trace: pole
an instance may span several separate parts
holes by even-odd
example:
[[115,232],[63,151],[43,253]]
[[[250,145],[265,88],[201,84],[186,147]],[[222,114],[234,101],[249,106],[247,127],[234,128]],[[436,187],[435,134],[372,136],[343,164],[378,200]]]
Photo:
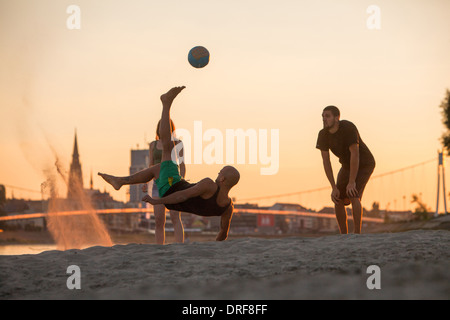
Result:
[[436,208],[435,215],[433,216],[437,217],[438,216],[439,204],[440,186],[440,154],[439,152],[439,157],[437,171],[437,193]]
[[445,214],[449,213],[447,212],[446,199],[446,193],[445,182],[444,167],[442,167],[442,177],[443,189],[443,193],[444,197],[443,195],[444,205],[444,210]]
[[445,214],[447,214],[446,197],[446,193],[445,176],[445,166],[444,155],[442,151],[441,155],[442,153],[442,177],[443,191],[444,209]]
[[438,170],[437,175],[438,173],[437,186],[437,196],[436,207],[435,216],[436,218],[439,214],[439,205],[440,185],[440,177],[442,173],[442,186],[443,192],[444,210],[447,215],[446,198],[445,178],[444,161],[444,156],[443,151],[438,151]]

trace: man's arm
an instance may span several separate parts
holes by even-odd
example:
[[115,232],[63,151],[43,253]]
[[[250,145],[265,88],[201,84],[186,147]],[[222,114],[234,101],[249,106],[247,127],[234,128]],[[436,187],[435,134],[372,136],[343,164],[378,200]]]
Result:
[[332,201],[335,203],[339,202],[340,191],[337,189],[335,181],[331,164],[329,151],[325,151],[321,150],[321,151],[323,162],[324,169],[327,177],[332,187],[332,195],[331,193]]
[[220,230],[216,238],[216,241],[223,241],[227,239],[228,234],[232,217],[234,209],[233,203],[231,203],[231,204],[224,214],[222,214],[220,222]]
[[206,178],[197,183],[196,185],[190,188],[176,192],[165,197],[159,199],[155,199],[151,198],[148,194],[143,197],[142,200],[143,201],[151,203],[152,205],[161,204],[175,204],[183,202],[190,198],[196,197],[197,196],[201,196],[205,194],[209,194],[212,192],[212,188],[214,188],[215,184],[211,179]]
[[355,143],[351,145],[350,145],[349,149],[351,154],[350,159],[350,165],[349,182],[346,189],[347,193],[348,196],[353,197],[358,197],[358,192],[356,188],[356,179],[359,167],[359,144]]
[[323,162],[324,169],[327,177],[332,187],[335,188],[336,186],[333,174],[333,172],[331,164],[329,151],[321,151],[322,158]]

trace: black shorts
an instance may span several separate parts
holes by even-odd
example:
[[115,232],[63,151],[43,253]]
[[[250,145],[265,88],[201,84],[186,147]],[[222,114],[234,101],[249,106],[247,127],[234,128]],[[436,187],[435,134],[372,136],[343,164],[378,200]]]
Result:
[[[349,180],[350,170],[346,168],[342,167],[338,173],[336,186],[340,192],[340,199],[344,201],[344,205],[348,205],[351,203],[350,198],[352,198],[347,195],[346,190]],[[366,185],[370,178],[374,170],[375,166],[371,166],[367,167],[359,168],[358,173],[356,179],[356,188],[358,192],[358,198],[361,199]]]

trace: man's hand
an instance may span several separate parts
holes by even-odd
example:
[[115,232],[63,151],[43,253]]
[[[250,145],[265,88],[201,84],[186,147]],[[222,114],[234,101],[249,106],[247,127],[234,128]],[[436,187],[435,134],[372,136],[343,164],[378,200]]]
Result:
[[155,199],[151,198],[147,193],[142,199],[142,201],[147,202],[153,205],[161,204],[157,201],[160,199]]
[[349,197],[359,197],[358,192],[356,188],[356,182],[352,181],[350,181],[347,186],[346,188],[346,192]]
[[223,231],[219,232],[216,238],[216,241],[223,241],[227,239],[228,235],[226,232],[221,232]]
[[334,187],[332,191],[331,196],[332,201],[336,204],[338,204],[340,200],[340,192],[338,188],[336,187]]
[[227,239],[230,226],[232,217],[233,216],[234,206],[232,202],[231,203],[227,210],[222,214],[220,222],[220,230],[216,238],[216,241],[223,241]]

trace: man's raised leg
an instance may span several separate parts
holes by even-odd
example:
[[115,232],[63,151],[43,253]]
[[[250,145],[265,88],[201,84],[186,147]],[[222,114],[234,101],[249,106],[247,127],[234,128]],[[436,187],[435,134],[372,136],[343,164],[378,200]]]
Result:
[[170,118],[170,109],[174,99],[186,86],[182,86],[180,87],[175,87],[171,89],[165,94],[161,95],[161,99],[163,107],[160,124],[160,139],[163,147],[162,162],[165,161],[172,160],[171,156],[172,148],[174,147],[174,143],[172,140]]
[[[164,161],[171,160],[171,153],[174,143],[171,138],[170,112],[170,108],[175,98],[185,87],[175,87],[171,89],[160,97],[163,105],[163,108],[160,125],[160,137],[163,147],[162,163]],[[118,190],[124,185],[146,183],[153,179],[159,178],[160,164],[157,165],[150,167],[130,176],[122,177],[118,177],[102,173],[98,173],[104,180],[110,184],[117,190]]]

